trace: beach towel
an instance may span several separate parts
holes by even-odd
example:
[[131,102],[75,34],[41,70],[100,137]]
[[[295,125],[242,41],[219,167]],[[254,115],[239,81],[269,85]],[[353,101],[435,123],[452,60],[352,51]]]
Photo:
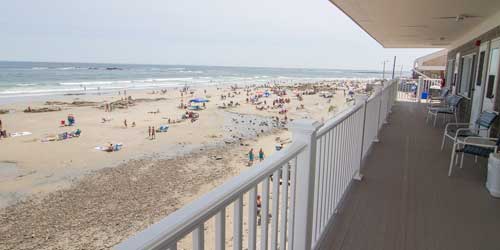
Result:
[[57,137],[51,136],[43,138],[42,139],[41,141],[43,142],[56,141],[57,139]]
[[12,137],[27,136],[33,134],[30,132],[13,132],[15,133],[11,133],[10,136]]
[[155,131],[160,132],[167,132],[169,127],[165,125],[162,125]]
[[[113,144],[113,151],[118,151],[122,149],[123,145],[122,143],[115,143],[117,144]],[[106,151],[108,150],[108,146],[97,146],[93,149],[100,151]]]

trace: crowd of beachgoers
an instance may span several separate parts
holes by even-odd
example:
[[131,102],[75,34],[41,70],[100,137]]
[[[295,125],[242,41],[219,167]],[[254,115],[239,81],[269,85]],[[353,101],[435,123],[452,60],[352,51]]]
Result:
[[0,107],[0,230],[0,249],[107,249],[162,218],[219,184],[287,146],[292,141],[287,125],[295,119],[326,120],[353,103],[355,94],[369,94],[371,90],[369,81],[353,80],[322,80],[317,82],[298,84],[274,82],[257,85],[221,85],[150,90],[118,91],[111,93],[53,97],[40,102],[7,104]]

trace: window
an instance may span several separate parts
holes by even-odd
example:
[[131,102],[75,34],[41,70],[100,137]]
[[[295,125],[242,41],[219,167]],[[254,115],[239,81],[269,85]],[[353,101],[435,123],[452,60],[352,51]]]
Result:
[[453,85],[453,74],[454,62],[453,60],[449,60],[447,64],[446,75],[446,84],[449,88],[450,87]]
[[482,51],[480,54],[479,64],[478,69],[478,75],[476,84],[477,86],[481,86],[483,70],[484,66],[485,56],[485,51]]
[[457,94],[461,95],[465,97],[470,97],[471,81],[472,83],[473,72],[472,70],[475,59],[475,55],[470,55],[463,57],[460,61],[460,68],[459,84],[457,90]]

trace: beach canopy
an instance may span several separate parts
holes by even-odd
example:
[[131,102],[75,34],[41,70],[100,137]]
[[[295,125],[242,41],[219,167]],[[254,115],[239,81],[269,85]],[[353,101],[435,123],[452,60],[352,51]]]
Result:
[[209,102],[209,100],[202,98],[193,98],[195,99],[191,99],[190,102],[199,103]]

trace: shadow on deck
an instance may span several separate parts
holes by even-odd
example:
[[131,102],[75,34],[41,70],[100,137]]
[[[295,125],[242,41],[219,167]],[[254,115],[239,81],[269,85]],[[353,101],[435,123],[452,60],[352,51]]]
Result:
[[351,187],[332,225],[328,230],[326,238],[321,242],[320,249],[373,250],[454,249],[500,249],[500,200],[491,197],[485,187],[487,160],[479,160],[476,165],[472,156],[465,158],[463,170],[455,166],[452,177],[447,176],[450,157],[451,145],[447,144],[444,151],[440,151],[441,138],[444,125],[438,125],[434,128],[431,123],[425,124],[425,108],[424,104],[397,102],[389,119],[389,124],[385,125],[380,136],[380,143],[376,144],[363,165],[364,178],[362,182],[355,182]]

